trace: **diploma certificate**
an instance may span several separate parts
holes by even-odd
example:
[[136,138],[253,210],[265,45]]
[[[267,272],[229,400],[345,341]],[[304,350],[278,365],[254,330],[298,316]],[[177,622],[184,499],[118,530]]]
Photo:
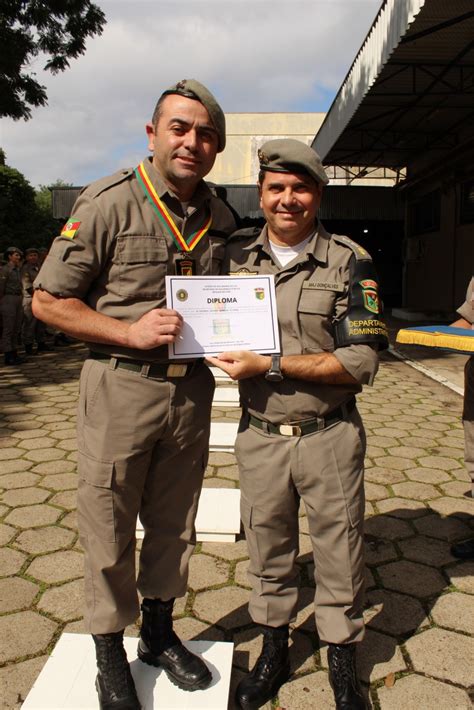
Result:
[[188,359],[210,355],[217,355],[225,351],[240,350],[247,350],[265,354],[280,353],[280,347],[274,281],[273,275],[251,275],[247,276],[187,276],[166,276],[166,285],[167,307],[176,310],[182,315],[184,322],[180,337],[169,345],[169,359]]

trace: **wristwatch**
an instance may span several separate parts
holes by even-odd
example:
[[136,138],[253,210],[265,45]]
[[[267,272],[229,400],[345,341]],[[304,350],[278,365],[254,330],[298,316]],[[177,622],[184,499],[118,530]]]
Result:
[[283,375],[280,368],[280,359],[281,359],[280,355],[271,355],[271,364],[269,370],[266,371],[265,375],[265,379],[271,382],[281,382],[283,379]]

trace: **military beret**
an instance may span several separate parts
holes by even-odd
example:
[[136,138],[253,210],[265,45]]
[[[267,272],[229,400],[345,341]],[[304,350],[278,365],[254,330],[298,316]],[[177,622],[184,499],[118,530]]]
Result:
[[37,248],[32,247],[25,250],[25,256],[27,256],[30,254],[35,254],[39,255],[39,249]]
[[5,250],[4,254],[4,258],[8,260],[8,256],[17,253],[23,258],[23,254],[22,250],[14,246],[10,246]]
[[185,79],[180,81],[162,93],[162,97],[171,94],[176,94],[199,100],[207,110],[218,136],[218,152],[224,151],[226,141],[226,135],[225,116],[219,104],[211,92],[202,84],[194,79]]
[[310,146],[298,140],[286,138],[284,139],[276,139],[269,141],[262,145],[258,152],[258,156],[261,170],[275,172],[308,173],[316,182],[326,185],[329,181],[319,156]]

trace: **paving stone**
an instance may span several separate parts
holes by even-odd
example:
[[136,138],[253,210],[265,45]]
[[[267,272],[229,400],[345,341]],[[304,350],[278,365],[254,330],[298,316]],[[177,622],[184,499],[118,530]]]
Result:
[[230,465],[236,465],[236,459],[234,454],[222,452],[211,452],[209,455],[209,465],[223,466]]
[[35,418],[30,421],[23,421],[19,422],[13,421],[9,422],[8,426],[13,430],[23,433],[32,430],[38,430],[38,423]]
[[84,584],[82,579],[79,579],[45,591],[37,605],[39,609],[47,613],[53,617],[61,621],[66,622],[82,617],[85,604],[84,597]]
[[55,552],[36,558],[30,565],[27,571],[28,575],[45,582],[54,583],[81,577],[83,574],[83,556],[78,552],[71,550],[65,551]]
[[366,624],[376,630],[395,636],[404,635],[424,627],[430,623],[427,616],[419,601],[411,597],[384,589],[374,589],[367,593],[366,605],[369,609],[365,615]]
[[58,449],[66,451],[77,451],[78,447],[77,443],[77,439],[75,438],[73,439],[69,438],[59,441],[58,441],[56,445]]
[[410,561],[403,560],[389,563],[378,568],[378,573],[385,587],[420,598],[429,597],[442,591],[446,586],[446,582],[438,571],[433,568]]
[[439,469],[446,471],[452,471],[461,467],[458,461],[452,458],[443,457],[439,456],[427,456],[425,457],[420,457],[419,464],[428,468],[432,468]]
[[10,509],[9,507],[4,505],[0,503],[0,517],[4,516]]
[[202,554],[196,554],[191,557],[189,568],[189,577],[188,586],[194,590],[199,590],[219,584],[227,582],[229,574],[229,567],[227,563],[221,560]]
[[409,434],[405,431],[400,443],[404,446],[415,447],[423,449],[430,449],[439,446],[444,438],[444,431],[442,436],[437,437],[428,437],[426,432],[420,432],[425,435],[416,436],[418,435],[406,435]]
[[366,564],[374,566],[386,562],[398,559],[398,554],[393,544],[393,543],[366,534],[365,539],[365,554]]
[[465,522],[453,517],[442,517],[436,513],[434,513],[416,520],[413,523],[417,531],[428,536],[452,542],[468,537],[471,532],[470,528]]
[[28,451],[42,450],[56,445],[55,440],[49,437],[41,436],[43,437],[32,439],[20,440],[18,444],[19,446]]
[[63,491],[56,494],[51,498],[49,502],[54,505],[64,508],[68,510],[72,510],[76,509],[77,505],[77,490],[69,490],[67,491]]
[[24,554],[19,551],[4,547],[5,548],[0,548],[0,576],[5,577],[17,574],[22,568],[27,558]]
[[365,586],[366,590],[367,590],[375,586],[376,586],[376,582],[372,572],[369,567],[365,566]]
[[71,490],[77,490],[78,478],[76,472],[70,472],[72,473],[57,474],[46,476],[45,475],[41,482],[41,487],[47,489],[56,491]]
[[411,481],[399,483],[393,485],[393,490],[395,495],[420,501],[436,498],[441,496],[441,493],[432,485],[424,483]]
[[70,428],[70,424],[68,421],[64,421],[64,418],[62,414],[41,414],[36,417],[37,420],[43,422],[43,428],[48,430],[53,431],[64,428]]
[[315,591],[314,587],[300,587],[298,596],[297,615],[295,621],[290,624],[290,628],[311,633],[315,633],[316,629],[315,625],[314,608],[314,599]]
[[365,491],[366,499],[370,501],[379,500],[387,497],[387,489],[383,486],[371,482],[365,481]]
[[395,427],[383,426],[373,429],[375,435],[383,437],[390,437],[394,439],[400,438],[406,436],[406,431]]
[[248,558],[248,552],[246,539],[236,541],[235,543],[220,543],[208,542],[202,543],[201,551],[216,557],[229,560],[234,560],[244,558]]
[[390,470],[387,468],[376,466],[366,468],[365,473],[365,480],[370,482],[377,483],[384,485],[391,485],[398,482],[406,480],[403,472]]
[[444,516],[453,516],[462,519],[471,518],[474,512],[474,502],[472,498],[462,498],[442,497],[429,502],[429,507]]
[[63,458],[65,452],[56,448],[42,448],[34,451],[29,451],[24,454],[25,458],[31,461],[35,462],[54,461],[52,460]]
[[13,422],[17,423],[26,422],[35,418],[35,414],[31,412],[26,412],[24,413],[13,413],[9,414],[4,418],[9,422]]
[[1,436],[0,441],[0,449],[3,448],[8,448],[14,446],[18,443],[16,438],[15,440],[12,436]]
[[401,458],[397,456],[388,456],[379,457],[375,459],[376,465],[383,468],[394,469],[392,470],[403,471],[408,468],[413,467],[413,460],[406,458]]
[[39,591],[39,587],[35,584],[27,580],[18,577],[0,578],[0,613],[5,613],[20,610],[29,607]]
[[[30,461],[25,461],[27,460],[17,458],[16,460],[12,460],[0,461],[0,475],[21,472],[31,468],[32,465]],[[17,449],[17,457],[20,452]]]
[[455,566],[447,568],[446,571],[452,584],[461,591],[474,594],[474,561],[464,561]]
[[2,502],[12,507],[33,504],[42,503],[52,494],[48,491],[33,487],[26,487],[12,490],[8,490],[2,494]]
[[377,509],[379,513],[385,513],[394,517],[404,519],[413,519],[424,515],[429,514],[429,510],[425,503],[404,498],[393,497],[377,501]]
[[293,710],[307,710],[310,708],[316,708],[319,710],[334,710],[335,706],[334,696],[330,686],[327,673],[323,671],[319,671],[308,675],[291,679],[281,687],[278,694],[279,706]]
[[[440,487],[446,495],[451,496],[460,497],[468,495],[472,499],[471,492],[472,488],[469,481],[469,483],[462,481],[451,481],[451,482],[443,484]],[[474,514],[474,500],[472,500],[473,514]]]
[[382,539],[395,540],[405,538],[413,535],[414,534],[412,529],[407,522],[385,515],[381,515],[368,519],[365,524],[365,531],[366,533]]
[[0,670],[0,698],[2,698],[0,707],[3,710],[18,710],[20,709],[36,679],[48,659],[47,654],[15,665],[8,665]]
[[75,509],[61,518],[61,526],[67,527],[72,529],[76,531],[78,529],[77,518],[77,512]]
[[61,514],[61,511],[46,504],[39,504],[19,507],[11,511],[4,522],[24,528],[29,528],[51,524],[56,522]]
[[469,697],[465,691],[429,678],[414,674],[397,680],[392,688],[382,687],[377,690],[381,710],[400,710],[400,708],[425,710],[423,709],[440,708],[454,710],[469,710],[471,703]]
[[64,460],[55,460],[57,461],[52,461],[38,464],[31,470],[40,474],[51,474],[49,475],[73,472],[77,469],[74,463],[70,461]]
[[211,477],[203,480],[203,488],[236,488],[236,483],[232,480],[215,477]]
[[453,592],[442,596],[436,600],[431,612],[435,623],[441,626],[467,633],[474,634],[474,596],[467,594]]
[[0,664],[18,658],[33,655],[45,650],[57,629],[57,624],[32,611],[24,611],[0,617],[0,637],[2,641],[0,648]]
[[249,562],[247,559],[238,563],[237,564],[235,570],[235,582],[240,585],[244,587],[250,588],[251,586],[247,573]]
[[9,447],[7,448],[0,449],[0,461],[9,461],[17,458],[25,453],[24,451],[19,448],[15,447]]
[[416,467],[405,471],[406,476],[412,480],[432,484],[436,484],[451,480],[449,473],[436,469],[421,467]]
[[9,490],[33,487],[40,481],[40,476],[37,475],[28,471],[29,472],[21,472],[6,474],[0,477],[0,488]]
[[371,445],[370,440],[370,436],[369,438],[369,442],[366,449],[366,459],[374,459],[382,456],[385,454],[385,450],[378,446],[375,446]]
[[76,428],[71,428],[69,421],[69,428],[65,428],[57,429],[51,432],[50,436],[58,440],[68,439],[72,439],[76,440],[77,436]]
[[474,656],[474,638],[466,636],[435,627],[417,635],[406,642],[406,647],[411,659],[415,671],[421,672],[433,677],[466,687],[472,685],[472,660]]
[[173,628],[180,639],[191,640],[224,641],[224,633],[220,630],[213,626],[211,626],[191,617],[184,617],[173,622]]
[[421,563],[438,568],[451,562],[455,559],[450,553],[450,544],[446,541],[441,541],[433,538],[420,535],[408,540],[400,541],[399,547],[404,557],[413,561]]
[[77,451],[74,451],[67,455],[67,460],[76,462],[77,463],[78,458]]
[[185,612],[188,599],[188,592],[182,597],[178,597],[175,601],[173,609],[173,618],[175,618],[183,615]]
[[383,436],[372,435],[370,438],[370,445],[378,447],[384,450],[389,447],[394,446],[398,443],[396,439],[391,437]]
[[14,544],[30,554],[38,554],[55,551],[70,546],[74,541],[76,536],[75,532],[59,527],[44,527],[31,530],[26,530],[20,533]]
[[217,475],[220,477],[231,479],[236,481],[239,480],[239,471],[237,465],[233,466],[217,467]]
[[0,523],[0,546],[8,544],[12,539],[17,532],[15,528],[5,524]]
[[251,622],[247,607],[249,599],[248,591],[235,587],[225,587],[219,590],[208,591],[199,593],[196,596],[193,607],[195,615],[199,618],[217,624],[225,629],[229,629],[242,626]]

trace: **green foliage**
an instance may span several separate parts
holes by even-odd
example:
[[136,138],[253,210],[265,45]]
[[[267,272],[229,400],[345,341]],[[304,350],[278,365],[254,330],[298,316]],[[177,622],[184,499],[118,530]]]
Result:
[[50,71],[54,74],[65,70],[69,65],[69,59],[76,58],[85,52],[86,38],[101,34],[106,21],[104,12],[90,0],[0,0],[0,44],[2,48],[0,56],[0,116],[7,116],[16,119],[31,119],[31,107],[43,106],[47,104],[47,95],[44,87],[35,79],[30,67],[32,60],[40,54],[46,55],[47,59],[44,69]]

